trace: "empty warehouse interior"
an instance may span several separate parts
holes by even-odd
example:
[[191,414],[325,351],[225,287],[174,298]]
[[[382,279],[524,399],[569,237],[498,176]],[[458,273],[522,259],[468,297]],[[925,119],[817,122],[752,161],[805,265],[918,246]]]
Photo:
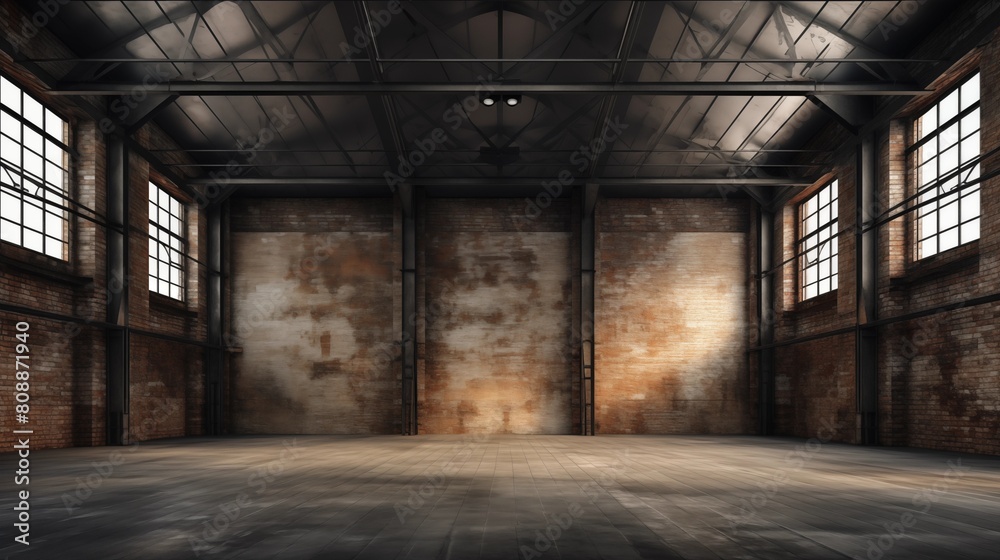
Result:
[[985,196],[1000,183],[1000,3],[981,1],[684,2],[551,0],[157,1],[0,0],[0,466],[4,558],[714,559],[743,558],[891,559],[997,558],[1000,525],[1000,200]]

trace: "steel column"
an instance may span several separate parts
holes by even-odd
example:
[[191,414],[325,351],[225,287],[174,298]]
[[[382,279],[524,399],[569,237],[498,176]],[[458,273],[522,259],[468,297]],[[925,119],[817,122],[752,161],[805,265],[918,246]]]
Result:
[[417,420],[416,349],[417,343],[416,320],[416,225],[414,188],[410,185],[404,184],[399,186],[398,193],[402,209],[402,331],[401,335],[402,365],[402,419],[401,434],[406,435],[417,435]]
[[224,313],[223,306],[223,239],[222,235],[223,207],[211,204],[206,210],[208,235],[208,287],[207,294],[208,316],[208,343],[215,346],[206,348],[205,365],[205,415],[204,430],[207,435],[220,435],[223,431],[224,405],[223,392],[224,353],[222,348],[224,327],[223,322]]
[[[775,213],[759,206],[758,258],[759,262],[759,272],[757,284],[758,297],[757,316],[760,346],[771,345],[774,340],[774,325],[773,276],[770,272],[773,264],[774,230]],[[775,380],[774,359],[774,348],[766,347],[758,350],[759,400],[759,435],[772,435],[774,431],[774,384]]]
[[857,179],[856,200],[856,261],[857,303],[856,370],[858,419],[860,431],[860,443],[867,445],[878,445],[878,413],[877,326],[870,324],[877,320],[877,242],[878,228],[866,227],[878,218],[876,144],[874,131],[863,135],[857,145],[856,166]]
[[583,187],[581,226],[580,291],[581,297],[580,314],[581,364],[580,379],[581,435],[595,435],[595,384],[596,380],[595,351],[595,273],[596,231],[594,218],[599,186],[590,182]]
[[119,328],[106,328],[107,438],[107,445],[124,445],[129,443],[128,425],[129,405],[129,369],[130,363],[128,321],[128,241],[129,221],[128,188],[129,181],[128,168],[129,151],[124,140],[116,136],[107,136],[107,192],[106,258],[107,298],[106,322]]

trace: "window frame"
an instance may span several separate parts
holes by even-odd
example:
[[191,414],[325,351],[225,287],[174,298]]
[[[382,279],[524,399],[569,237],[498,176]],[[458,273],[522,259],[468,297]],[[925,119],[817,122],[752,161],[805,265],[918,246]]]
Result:
[[[186,262],[188,253],[187,226],[187,207],[183,200],[172,194],[170,190],[150,179],[147,186],[150,194],[148,201],[149,244],[148,263],[149,288],[150,292],[181,302],[186,301]],[[168,222],[166,226],[160,223],[164,212]],[[177,273],[176,281],[170,276],[175,269]],[[166,261],[162,257],[163,253],[161,249],[165,249]],[[166,270],[165,276],[161,272],[165,266]],[[172,225],[176,222],[177,227],[173,230]]]
[[[981,175],[980,159],[982,155],[982,119],[981,115],[982,95],[981,72],[978,67],[956,80],[932,102],[911,118],[909,129],[911,142],[906,148],[908,181],[914,204],[922,204],[914,209],[910,218],[912,239],[912,262],[919,262],[975,241],[981,237],[981,217],[980,184],[967,186],[968,181],[978,180]],[[957,93],[955,115],[940,123],[942,105],[953,93]],[[963,107],[963,94],[967,94],[965,88],[973,79],[977,79],[976,101]],[[942,209],[955,204],[955,223],[942,227]],[[943,171],[941,167],[942,155],[955,149],[956,164]],[[958,137],[942,150],[938,141],[953,126]],[[921,179],[921,169],[933,162],[935,167],[934,179],[925,182]],[[922,130],[922,119],[932,111],[935,117],[933,129],[925,134]],[[967,157],[963,152],[974,135],[979,140],[972,155]],[[967,119],[974,113],[978,113],[974,130],[966,131]],[[942,236],[955,232],[954,243],[949,242],[946,249],[942,249]],[[933,219],[933,233],[925,234],[928,219]],[[933,144],[934,154],[924,158],[924,149]],[[974,203],[976,207],[974,212],[965,213],[962,208]]]
[[[17,109],[0,102],[0,117],[7,126],[0,125],[0,145],[7,144],[1,149],[0,176],[0,236],[2,241],[62,262],[68,262],[70,258],[70,207],[73,203],[71,180],[71,162],[75,152],[67,143],[71,133],[71,121],[9,75],[0,71],[0,78],[18,92]],[[25,114],[27,107],[26,100],[30,100],[37,110],[41,125]],[[54,135],[49,120],[57,120],[61,125],[61,138]],[[40,175],[28,169],[25,163],[30,157],[40,169]],[[25,216],[28,212],[40,216],[29,224]],[[5,202],[17,207],[14,212],[5,211]],[[37,146],[31,146],[26,138],[30,132]],[[13,127],[17,129],[17,138],[11,136]],[[31,242],[27,241],[29,234],[38,240]],[[16,159],[8,159],[11,153],[16,153]],[[58,181],[50,179],[50,175],[59,177]]]
[[[795,251],[797,255],[798,301],[804,302],[837,290],[839,286],[839,178],[833,177],[828,179],[795,206],[796,228]],[[825,210],[829,213],[830,219],[819,224]],[[809,261],[811,251],[816,251],[815,260]],[[824,245],[829,245],[830,249],[824,258]],[[810,231],[810,220],[815,217],[815,221]],[[814,270],[815,278],[810,280],[810,274]],[[811,204],[815,204],[815,210],[807,208]],[[826,274],[822,273],[825,264],[827,269]],[[810,293],[810,288],[815,288],[815,293]],[[824,281],[828,287],[822,290]],[[823,194],[827,195],[824,203]],[[808,243],[815,239],[815,244]]]

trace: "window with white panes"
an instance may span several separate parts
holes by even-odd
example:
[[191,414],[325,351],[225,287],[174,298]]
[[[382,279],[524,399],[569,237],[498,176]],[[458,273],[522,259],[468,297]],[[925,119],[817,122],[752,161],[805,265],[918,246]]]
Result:
[[838,181],[835,180],[821,188],[799,206],[799,230],[798,253],[800,253],[800,273],[801,299],[805,300],[838,289],[838,251],[837,243],[838,215],[837,211],[838,189]]
[[69,150],[66,144],[68,133],[67,122],[4,76],[0,76],[0,239],[58,259],[67,260],[68,215],[65,209],[69,206],[68,172]]
[[186,250],[184,208],[181,202],[153,183],[149,183],[149,291],[179,300],[184,300],[184,261]]
[[909,150],[914,160],[918,207],[916,211],[916,258],[921,259],[978,239],[980,235],[980,189],[978,184],[964,186],[980,178],[980,80],[977,72],[968,78],[920,116],[914,123],[914,143]]

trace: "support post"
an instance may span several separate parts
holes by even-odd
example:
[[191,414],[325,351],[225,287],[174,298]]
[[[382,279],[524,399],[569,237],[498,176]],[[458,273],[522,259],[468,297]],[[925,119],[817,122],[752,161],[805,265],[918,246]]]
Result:
[[[772,267],[774,242],[774,225],[775,213],[759,206],[758,258],[759,262],[759,271],[757,287],[758,295],[758,305],[757,314],[760,346],[774,344],[774,300]],[[774,358],[775,348],[762,348],[758,354],[759,396],[759,434],[765,436],[774,434],[774,387],[775,381]]]
[[402,362],[402,417],[401,434],[406,435],[417,435],[416,356],[417,336],[416,329],[416,237],[415,197],[412,185],[400,185],[397,192],[401,202],[402,214],[402,291],[402,327],[401,340]]
[[580,381],[581,435],[596,435],[595,412],[595,276],[595,267],[596,235],[594,218],[599,186],[593,183],[588,183],[583,188],[581,225],[580,292],[581,296],[580,317],[581,361]]
[[206,435],[219,435],[223,433],[224,403],[223,386],[224,356],[223,343],[224,321],[223,278],[222,270],[223,262],[223,206],[213,203],[206,209],[208,236],[208,291],[207,295],[208,315],[207,335],[210,347],[206,348],[205,367],[205,414],[204,431]]
[[856,251],[857,319],[858,329],[856,337],[856,370],[858,423],[860,431],[860,443],[864,445],[878,445],[878,412],[877,327],[871,324],[877,320],[877,242],[878,228],[864,229],[878,219],[876,143],[875,132],[867,132],[857,142],[856,168],[857,176],[856,201]]
[[128,183],[129,153],[125,140],[119,137],[109,135],[107,146],[107,189],[106,262],[107,296],[106,321],[110,325],[106,330],[107,445],[124,445],[129,443],[128,425],[129,405],[129,380],[128,285],[128,240],[129,222]]

